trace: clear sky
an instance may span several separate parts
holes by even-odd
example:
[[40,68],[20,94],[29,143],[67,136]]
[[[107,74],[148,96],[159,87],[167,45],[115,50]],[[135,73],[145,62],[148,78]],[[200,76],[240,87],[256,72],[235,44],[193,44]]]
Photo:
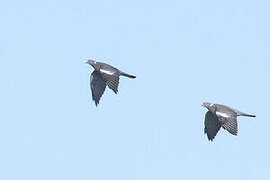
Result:
[[[1,113],[0,136],[0,180],[177,180],[181,179],[220,180],[236,179],[253,180],[269,179],[270,166],[269,121],[270,35],[270,22],[269,1],[233,0],[220,1],[206,0],[172,1],[146,0],[128,1],[121,0],[75,1],[27,1],[1,1],[0,14],[1,25],[0,48]],[[239,136],[234,136],[222,129],[213,142],[209,142],[203,132],[206,109],[200,106],[204,101],[228,105],[247,113],[256,114],[257,118],[239,117]],[[128,73],[135,74],[137,79],[121,78],[117,96],[107,88],[97,108],[92,100],[89,85],[89,77],[93,69],[83,63],[89,57],[112,65]]]

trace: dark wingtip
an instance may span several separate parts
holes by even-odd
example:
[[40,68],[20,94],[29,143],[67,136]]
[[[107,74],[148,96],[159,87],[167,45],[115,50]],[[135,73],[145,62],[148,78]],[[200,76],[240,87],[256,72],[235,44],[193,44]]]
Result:
[[214,140],[215,136],[214,137],[208,136],[208,140],[212,142]]
[[207,136],[209,141],[213,142],[213,141],[215,137],[216,136],[212,137],[208,135]]

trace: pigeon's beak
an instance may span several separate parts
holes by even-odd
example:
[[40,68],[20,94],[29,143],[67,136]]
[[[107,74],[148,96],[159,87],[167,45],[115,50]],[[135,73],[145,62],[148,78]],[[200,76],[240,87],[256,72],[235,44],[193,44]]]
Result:
[[83,63],[88,64],[89,64],[88,61],[88,60]]

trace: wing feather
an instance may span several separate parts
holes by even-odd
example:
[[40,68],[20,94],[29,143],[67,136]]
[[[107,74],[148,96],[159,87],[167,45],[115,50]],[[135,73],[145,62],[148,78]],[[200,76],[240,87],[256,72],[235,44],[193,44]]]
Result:
[[118,91],[119,81],[119,76],[120,75],[116,74],[111,75],[103,74],[104,80],[105,78],[106,84],[107,84],[109,88],[113,90],[116,95]]
[[228,118],[222,118],[222,127],[232,134],[236,136],[238,132],[237,116],[235,115],[236,116],[232,116]]
[[92,95],[92,100],[95,101],[96,107],[99,103],[100,99],[104,92],[106,87],[106,84],[100,73],[96,71],[95,71],[91,74],[90,79],[90,83]]
[[206,133],[208,138],[208,140],[213,141],[213,140],[220,129],[221,125],[222,124],[218,121],[218,117],[214,114],[212,112],[208,111],[205,116],[205,124],[204,133]]

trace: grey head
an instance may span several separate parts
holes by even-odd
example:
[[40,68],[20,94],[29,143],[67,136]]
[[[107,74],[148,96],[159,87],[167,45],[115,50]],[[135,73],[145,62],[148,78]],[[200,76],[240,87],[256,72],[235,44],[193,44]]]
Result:
[[84,63],[91,65],[95,70],[99,70],[100,68],[100,63],[94,60],[90,59],[88,60]]
[[205,102],[201,105],[206,108],[210,111],[214,113],[216,110],[216,105],[212,103],[206,102]]

